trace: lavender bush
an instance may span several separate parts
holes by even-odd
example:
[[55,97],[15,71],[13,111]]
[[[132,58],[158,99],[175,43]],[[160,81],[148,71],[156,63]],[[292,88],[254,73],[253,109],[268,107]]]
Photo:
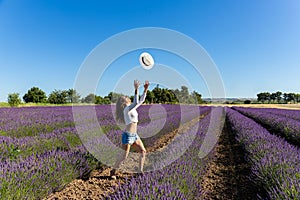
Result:
[[285,138],[292,143],[298,146],[300,146],[300,121],[281,115],[270,113],[272,112],[267,112],[262,109],[246,108],[238,107],[234,107],[234,109],[249,117],[250,117],[260,123],[269,128],[272,132],[276,133]]
[[51,192],[59,190],[66,184],[75,178],[80,177],[90,169],[88,163],[85,149],[79,147],[74,149],[71,151],[66,151],[54,150],[39,154],[33,154],[24,159],[20,159],[15,161],[7,160],[0,162],[0,199],[38,199],[49,194]]
[[264,112],[267,112],[278,115],[289,118],[297,120],[300,120],[300,110],[291,110],[285,109],[269,108],[255,108],[257,109]]
[[299,199],[300,195],[300,149],[288,143],[283,139],[271,134],[264,128],[251,119],[248,118],[238,112],[231,109],[227,109],[227,117],[232,130],[236,133],[236,138],[244,147],[247,153],[247,158],[252,165],[252,175],[258,186],[262,187],[266,191],[268,199]]

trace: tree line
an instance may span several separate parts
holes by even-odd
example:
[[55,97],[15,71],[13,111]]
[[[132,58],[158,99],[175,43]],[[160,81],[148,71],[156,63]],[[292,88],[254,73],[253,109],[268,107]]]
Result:
[[[33,87],[26,92],[22,98],[24,103],[39,103],[62,104],[66,104],[70,103],[75,104],[83,103],[94,104],[108,104],[115,103],[120,96],[124,95],[120,93],[111,92],[106,96],[102,97],[95,94],[89,94],[83,98],[75,89],[61,90],[55,90],[50,93],[47,97],[44,91],[37,87]],[[149,90],[145,99],[145,103],[170,103],[174,104],[176,103],[197,104],[202,103],[202,95],[195,91],[194,90],[191,94],[186,86],[181,86],[181,89],[172,89],[160,88],[158,84],[153,90]],[[12,93],[8,95],[8,103],[12,106],[17,106],[22,103],[19,93]],[[133,96],[129,97],[133,100]]]
[[283,93],[279,91],[272,93],[266,92],[262,92],[258,94],[257,95],[257,101],[259,102],[266,103],[264,102],[273,103],[296,103],[300,102],[300,94],[294,93]]

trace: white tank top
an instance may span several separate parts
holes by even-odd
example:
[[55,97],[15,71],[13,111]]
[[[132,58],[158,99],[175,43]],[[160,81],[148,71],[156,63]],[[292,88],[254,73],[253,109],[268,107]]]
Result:
[[138,98],[138,94],[135,94],[133,103],[128,106],[125,107],[123,113],[124,111],[124,120],[126,125],[127,125],[134,122],[138,122],[138,113],[136,109],[144,102],[146,97],[146,93],[143,93],[140,100]]

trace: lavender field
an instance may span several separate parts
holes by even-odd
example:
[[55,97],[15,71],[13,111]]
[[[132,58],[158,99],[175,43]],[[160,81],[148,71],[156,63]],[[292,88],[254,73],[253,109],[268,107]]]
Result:
[[[252,183],[251,188],[243,189],[256,191],[254,199],[300,199],[300,151],[299,147],[300,127],[300,111],[269,109],[211,107],[187,105],[144,105],[139,108],[139,134],[148,150],[162,139],[183,126],[187,127],[172,139],[171,143],[165,145],[173,148],[164,147],[162,151],[165,156],[163,161],[157,160],[153,164],[143,176],[130,176],[104,198],[109,199],[215,199],[217,195],[219,199],[251,199],[233,192],[238,188],[225,188],[228,192],[222,194],[215,185],[211,195],[207,196],[208,190],[203,184],[204,178],[209,172],[208,165],[215,160],[220,143],[226,134],[233,135],[232,140],[242,147],[243,165],[247,165],[249,170],[244,177]],[[85,114],[91,107],[95,109],[97,121],[109,142],[105,145],[121,146],[120,137],[122,133],[122,126],[118,125],[114,118],[114,106],[106,105],[94,106],[80,106],[76,107],[79,121],[74,121],[72,106],[58,107],[42,107],[0,108],[0,199],[41,199],[46,198],[51,194],[61,190],[69,183],[76,179],[85,179],[92,171],[109,167],[92,153],[98,150],[103,142],[103,136],[96,135],[97,127],[90,126],[92,119]],[[220,142],[212,143],[208,155],[200,156],[204,153],[199,151],[204,142],[213,141],[213,138],[218,138]],[[236,180],[240,178],[239,174],[228,174]],[[111,159],[110,155],[100,155]],[[217,178],[223,179],[220,174]],[[93,199],[91,196],[85,199]]]

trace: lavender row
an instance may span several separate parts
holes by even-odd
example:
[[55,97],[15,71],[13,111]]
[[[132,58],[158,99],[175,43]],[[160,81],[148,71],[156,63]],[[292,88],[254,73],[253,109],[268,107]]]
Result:
[[300,195],[299,190],[300,192],[300,149],[290,144],[281,138],[271,134],[264,128],[251,119],[248,118],[238,112],[228,108],[227,111],[227,117],[232,129],[236,134],[236,138],[244,147],[247,153],[247,158],[253,167],[251,168],[253,177],[259,187],[261,187],[266,191],[268,199],[297,199]]
[[[73,116],[73,108],[70,106],[62,106],[60,107],[33,107],[11,108],[0,108],[0,135],[5,136],[15,137],[36,136],[42,134],[50,133],[54,131],[59,128],[71,127],[75,127]],[[113,118],[110,104],[103,106],[78,106],[79,109],[84,110],[90,107],[96,112],[99,122],[104,122],[108,119]]]
[[[119,185],[115,192],[107,197],[107,199],[112,199],[116,200],[121,199],[200,199],[203,193],[203,191],[200,186],[201,178],[205,171],[206,163],[211,159],[199,159],[200,148],[209,128],[211,120],[211,116],[209,113],[196,125],[190,128],[186,133],[182,133],[181,137],[175,138],[171,144],[174,148],[170,151],[167,147],[164,152],[165,156],[163,160],[157,159],[156,162],[158,170],[151,171],[146,173],[142,176],[137,176],[127,180],[124,185]],[[213,129],[213,133],[218,135],[222,130],[222,122],[221,117],[223,112],[222,108],[219,108],[219,116],[214,118],[215,121]],[[181,155],[177,160],[171,163],[172,157],[178,157],[176,156]],[[187,150],[182,154],[183,149]],[[165,167],[161,169],[162,166],[166,166]]]
[[292,110],[284,109],[268,108],[252,108],[250,109],[255,109],[265,112],[267,112],[278,115],[289,118],[293,119],[298,120],[300,121],[300,110]]
[[283,116],[267,112],[264,112],[264,110],[258,109],[246,108],[238,107],[234,107],[234,109],[247,116],[253,119],[259,123],[265,126],[272,132],[276,133],[285,138],[292,143],[298,146],[300,146],[300,121]]
[[[155,143],[158,139],[171,132],[177,129],[178,129],[184,124],[200,116],[201,113],[205,114],[209,112],[210,111],[210,107],[201,108],[197,107],[192,108],[194,109],[186,108],[185,108],[180,112],[174,113],[168,112],[166,119],[162,119],[155,121],[149,126],[140,129],[140,134],[143,139],[144,136],[144,142],[146,146],[150,146]],[[164,124],[163,128],[162,129],[157,131],[156,128],[161,126],[159,125]],[[149,135],[155,135],[152,137],[146,137]]]
[[7,160],[3,162],[0,162],[0,199],[39,199],[53,192],[61,189],[66,184],[77,177],[81,177],[92,169],[88,164],[88,155],[84,148],[82,147],[74,149],[71,151],[64,151],[56,150],[50,151],[40,154],[33,154],[25,159],[17,161],[11,161]]
[[45,152],[58,149],[67,151],[78,146],[82,145],[79,137],[77,136],[76,129],[71,127],[61,128],[53,131],[53,132],[32,137],[26,136],[27,137],[17,138],[4,136],[0,136],[0,161],[3,161],[7,159],[12,160],[16,160],[20,158],[25,158],[30,155],[34,153],[38,153]]
[[51,132],[56,129],[65,127],[74,126],[73,122],[73,118],[71,110],[71,107],[24,107],[22,108],[0,108],[0,135],[5,136],[13,136],[18,137],[29,136],[33,136],[46,133]]

